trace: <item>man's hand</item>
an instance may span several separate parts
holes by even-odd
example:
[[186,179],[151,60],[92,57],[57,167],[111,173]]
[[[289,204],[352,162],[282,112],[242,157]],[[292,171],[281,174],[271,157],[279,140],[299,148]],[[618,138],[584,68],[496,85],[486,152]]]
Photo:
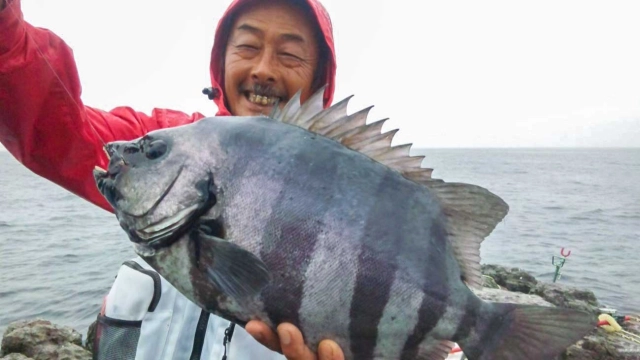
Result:
[[277,334],[270,329],[265,323],[258,321],[251,321],[245,325],[245,330],[261,343],[272,350],[282,353],[288,360],[344,360],[344,356],[342,350],[334,341],[328,340],[323,340],[318,347],[318,353],[314,354],[305,344],[301,333],[298,328],[291,324],[287,323],[280,324],[277,329]]

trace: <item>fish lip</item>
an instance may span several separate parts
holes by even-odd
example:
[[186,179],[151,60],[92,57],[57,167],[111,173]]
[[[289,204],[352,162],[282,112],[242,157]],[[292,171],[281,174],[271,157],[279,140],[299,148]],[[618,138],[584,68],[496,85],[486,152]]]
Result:
[[115,211],[117,208],[116,203],[117,205],[118,200],[122,198],[122,195],[115,185],[115,179],[109,175],[108,172],[95,169],[94,168],[93,173],[94,177],[98,190],[112,207]]
[[[209,185],[208,190],[204,195],[202,200],[186,207],[171,216],[166,217],[141,229],[137,229],[130,227],[127,231],[131,241],[141,247],[156,250],[161,248],[170,246],[191,230],[191,226],[203,215],[211,209],[215,205],[216,201],[215,194],[211,191],[213,182],[213,177],[210,173],[208,181]],[[156,232],[156,235],[151,234],[146,238],[143,230],[148,229],[167,221],[170,221],[167,226]]]
[[104,196],[114,209],[127,216],[133,218],[141,218],[154,211],[161,202],[171,190],[180,176],[184,168],[183,164],[167,188],[152,205],[149,209],[140,214],[134,214],[125,210],[121,209],[116,206],[118,200],[123,198],[122,193],[117,188],[115,183],[117,177],[102,169],[95,168],[93,171],[93,176],[100,193]]

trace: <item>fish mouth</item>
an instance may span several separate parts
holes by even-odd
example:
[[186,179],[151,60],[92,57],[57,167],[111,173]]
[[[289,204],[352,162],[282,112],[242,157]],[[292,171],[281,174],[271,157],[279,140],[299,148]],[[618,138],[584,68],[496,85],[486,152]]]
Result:
[[[142,228],[129,225],[121,218],[121,226],[128,234],[130,239],[135,245],[136,251],[141,254],[153,254],[157,249],[169,246],[179,239],[188,232],[194,222],[213,207],[217,201],[214,191],[213,175],[209,172],[207,180],[201,181],[196,184],[196,188],[200,194],[201,200],[180,210],[174,214],[163,218]],[[94,175],[98,181],[98,186],[104,196],[115,194],[114,199],[121,195],[117,189],[113,180],[109,178],[109,174],[100,168],[94,169]],[[147,211],[140,215],[132,214],[120,209],[117,211],[131,219],[136,220],[153,213],[172,189],[182,171],[182,166],[175,177],[164,192]],[[112,206],[116,207],[114,202]]]
[[[140,252],[153,253],[158,249],[169,246],[178,240],[191,230],[193,224],[216,204],[216,199],[214,188],[213,175],[209,173],[207,180],[201,181],[196,184],[196,188],[200,194],[201,200],[180,210],[174,214],[163,218],[158,221],[139,229],[131,228],[128,230],[130,240],[136,244],[136,251]],[[171,191],[170,186],[165,193]]]
[[117,206],[117,201],[124,198],[121,192],[117,189],[116,180],[118,173],[114,174],[97,166],[94,169],[93,173],[98,189],[112,206],[116,211],[116,209],[123,214],[133,218],[141,218],[153,212],[171,190],[180,176],[184,168],[183,164],[179,169],[173,179],[169,184],[167,188],[146,211],[144,211],[140,214],[135,214],[119,208]]

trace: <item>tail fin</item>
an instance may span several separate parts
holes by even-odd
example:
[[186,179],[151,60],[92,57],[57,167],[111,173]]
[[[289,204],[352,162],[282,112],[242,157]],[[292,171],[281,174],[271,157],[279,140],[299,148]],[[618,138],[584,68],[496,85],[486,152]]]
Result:
[[478,323],[466,338],[457,340],[468,360],[518,360],[551,359],[559,355],[567,348],[576,342],[597,326],[597,317],[587,312],[571,309],[563,308],[501,303],[485,304],[491,308],[483,319],[483,323]]

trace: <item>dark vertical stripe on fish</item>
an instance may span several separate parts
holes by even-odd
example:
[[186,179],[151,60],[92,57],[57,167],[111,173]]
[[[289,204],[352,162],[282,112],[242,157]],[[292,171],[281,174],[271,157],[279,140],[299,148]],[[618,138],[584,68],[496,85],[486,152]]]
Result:
[[[388,208],[396,203],[393,199],[398,196],[397,179],[398,174],[387,172],[377,186],[377,193],[371,194],[376,200],[371,209],[365,227],[361,251],[358,258],[358,270],[350,314],[351,320],[349,328],[352,355],[356,359],[372,359],[376,345],[378,334],[378,326],[388,303],[397,268],[397,257],[402,248],[403,238],[402,229],[393,228],[390,224],[402,224],[410,209],[406,208]],[[410,199],[409,193],[406,198]]]
[[[313,255],[314,246],[318,235],[322,232],[322,225],[301,219],[295,224],[285,224],[281,227],[282,235],[274,248],[267,249],[263,247],[260,256],[276,279],[277,286],[267,288],[262,292],[265,309],[274,325],[284,322],[299,323],[299,310],[302,300],[304,285],[304,275]],[[304,242],[305,246],[294,246],[294,242]]]
[[419,310],[419,317],[418,322],[414,329],[413,333],[408,337],[405,343],[401,358],[401,360],[412,360],[417,358],[420,343],[424,340],[429,333],[433,330],[441,316],[446,311],[446,304],[431,297],[425,296]]
[[390,291],[394,278],[395,270],[379,272],[378,271],[389,267],[388,262],[378,257],[373,257],[363,252],[358,258],[358,271],[350,315],[351,320],[349,328],[351,341],[351,349],[354,359],[372,359],[374,350],[376,346],[378,333],[377,327],[389,299]]
[[468,296],[464,306],[461,308],[465,309],[461,320],[456,329],[455,333],[452,338],[454,341],[458,341],[458,339],[466,339],[469,335],[472,330],[474,330],[478,316],[476,310],[480,310],[476,307],[473,306],[477,304],[477,301],[472,301],[474,300],[472,296]]
[[[448,298],[450,294],[448,282],[451,279],[446,279],[444,271],[440,276],[435,276],[436,282],[428,282],[423,285],[423,291],[426,293],[419,311],[419,320],[412,333],[407,339],[405,343],[401,358],[403,360],[415,359],[418,354],[420,344],[435,327],[440,319],[444,314],[447,308]],[[444,254],[434,251],[430,251],[425,254],[425,262],[429,264],[433,273],[443,271],[446,265],[446,260]],[[446,236],[446,232],[442,223],[434,221],[430,230],[430,241],[435,242],[442,242],[447,241]]]
[[[338,164],[334,159],[329,158],[331,151],[314,151],[314,146],[323,147],[321,142],[314,144],[305,144],[298,147],[291,146],[280,150],[288,152],[287,156],[279,154],[274,156],[289,159],[283,167],[286,176],[283,180],[286,185],[282,188],[265,228],[260,256],[272,273],[276,286],[269,287],[262,293],[265,309],[274,325],[284,322],[299,324],[299,312],[304,292],[305,273],[314,254],[315,245],[319,235],[324,234],[324,225],[321,220],[331,207],[331,200],[334,190],[330,182],[325,182],[324,178],[331,178],[335,175]],[[307,138],[298,141],[314,142],[314,138]],[[298,153],[291,154],[291,149],[301,149]],[[306,176],[301,176],[300,172],[304,172]],[[318,198],[327,200],[319,202]],[[311,198],[308,194],[315,194]],[[303,179],[298,183],[294,182]]]

